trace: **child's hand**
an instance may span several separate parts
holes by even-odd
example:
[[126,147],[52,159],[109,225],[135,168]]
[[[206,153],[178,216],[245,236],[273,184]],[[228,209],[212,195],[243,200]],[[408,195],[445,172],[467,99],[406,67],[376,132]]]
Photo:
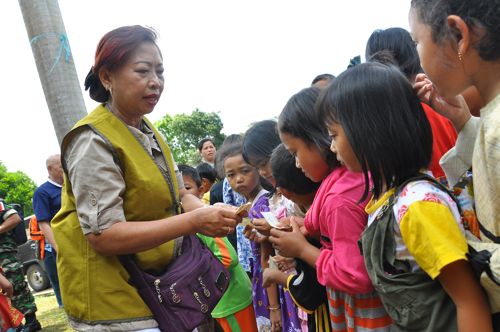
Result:
[[304,218],[299,217],[295,216],[291,216],[290,219],[290,220],[294,220],[295,223],[300,227],[304,227]]
[[304,236],[301,232],[296,222],[292,218],[291,222],[292,230],[291,232],[282,231],[277,229],[271,229],[271,235],[268,240],[272,243],[274,248],[279,251],[280,255],[286,257],[299,257],[302,250],[308,243]]
[[2,291],[3,294],[10,298],[13,296],[13,287],[12,285],[6,277],[1,274],[0,275],[0,287]]
[[262,283],[263,288],[267,288],[270,286],[275,283],[274,277],[275,273],[278,270],[270,268],[267,268],[263,270]]
[[465,100],[462,95],[448,98],[441,96],[431,81],[427,77],[425,74],[417,74],[413,87],[421,101],[432,107],[436,112],[449,119],[453,124],[458,133],[459,132],[471,116],[469,108]]
[[269,236],[270,234],[271,227],[267,221],[263,218],[258,218],[260,219],[254,219],[252,222],[254,226],[255,229],[260,233],[265,236]]
[[258,244],[262,243],[264,240],[268,240],[266,236],[259,235],[259,233],[254,229],[253,224],[249,224],[247,225],[246,225],[243,231],[243,233],[247,239]]
[[276,332],[281,332],[282,330],[281,315],[281,311],[280,309],[276,309],[274,310],[270,310],[271,330],[271,331]]
[[296,263],[294,258],[284,257],[277,255],[272,258],[275,263],[278,267],[279,270],[283,272],[287,272],[288,270],[293,269],[296,267]]

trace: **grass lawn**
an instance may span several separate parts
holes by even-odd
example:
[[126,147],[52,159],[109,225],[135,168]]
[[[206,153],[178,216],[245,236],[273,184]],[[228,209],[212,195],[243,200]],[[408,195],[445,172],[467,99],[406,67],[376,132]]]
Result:
[[64,310],[59,308],[55,297],[53,292],[51,291],[39,294],[35,294],[35,301],[38,309],[37,313],[37,317],[40,322],[42,326],[42,330],[48,332],[73,331],[69,326]]

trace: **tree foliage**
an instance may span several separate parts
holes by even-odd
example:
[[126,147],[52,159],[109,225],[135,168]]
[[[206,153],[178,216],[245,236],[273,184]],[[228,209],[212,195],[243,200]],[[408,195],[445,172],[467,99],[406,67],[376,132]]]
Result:
[[5,202],[10,203],[17,203],[23,206],[25,216],[31,215],[33,213],[32,202],[32,198],[37,186],[31,178],[21,171],[9,172],[3,163],[0,160],[0,197],[4,199]]
[[164,135],[171,150],[175,161],[180,164],[185,164],[196,165],[200,160],[197,148],[198,142],[202,139],[208,137],[212,138],[216,146],[220,146],[226,136],[221,131],[224,125],[217,112],[205,113],[196,108],[191,115],[179,114],[172,116],[167,114],[161,119],[155,123],[156,128]]

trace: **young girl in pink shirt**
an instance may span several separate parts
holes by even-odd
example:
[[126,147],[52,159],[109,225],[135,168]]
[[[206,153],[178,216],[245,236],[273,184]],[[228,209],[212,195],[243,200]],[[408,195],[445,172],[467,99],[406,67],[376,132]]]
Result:
[[[316,88],[308,88],[299,92],[290,99],[279,117],[278,127],[281,139],[288,150],[295,156],[297,167],[301,168],[307,177],[316,182],[322,181],[311,207],[307,213],[302,226],[292,222],[293,232],[285,232],[272,229],[270,240],[282,255],[299,258],[316,268],[318,281],[327,287],[332,331],[353,331],[357,330],[370,331],[380,331],[389,330],[392,322],[386,313],[377,295],[367,274],[357,243],[367,223],[367,215],[364,210],[367,201],[359,202],[365,187],[365,181],[361,174],[352,173],[338,163],[335,156],[330,150],[330,143],[325,126],[317,121],[314,110],[314,106],[320,90]],[[308,243],[303,234],[318,238],[323,248],[319,249]]]

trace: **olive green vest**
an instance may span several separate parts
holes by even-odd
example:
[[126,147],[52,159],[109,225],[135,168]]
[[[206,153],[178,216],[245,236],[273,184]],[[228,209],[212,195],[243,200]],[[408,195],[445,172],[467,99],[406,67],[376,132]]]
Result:
[[[61,291],[66,311],[72,319],[87,323],[105,323],[129,321],[152,317],[152,314],[140,297],[136,289],[128,283],[129,276],[116,256],[103,256],[94,251],[82,232],[77,214],[74,195],[65,169],[65,178],[62,193],[61,209],[51,223],[58,246],[57,265]],[[146,119],[148,125],[153,131],[166,159],[168,169],[162,173],[149,154],[133,135],[127,125],[101,105],[80,121],[75,126],[65,137],[62,144],[62,160],[65,160],[66,149],[80,126],[88,126],[105,140],[113,154],[115,160],[121,168],[126,185],[126,190],[122,198],[126,220],[135,221],[144,221],[161,219],[173,215],[177,207],[176,200],[172,199],[171,191],[178,197],[178,186],[173,167],[173,162],[170,151],[160,135]],[[174,240],[153,249],[141,252],[136,255],[141,267],[148,270],[163,270],[172,258]]]
[[457,321],[456,308],[452,300],[443,289],[439,281],[431,279],[423,270],[411,271],[408,263],[395,259],[396,245],[393,228],[395,223],[395,217],[393,211],[393,205],[396,198],[405,185],[412,181],[417,181],[428,177],[417,177],[409,180],[399,186],[383,207],[375,219],[361,235],[360,246],[368,274],[387,312],[394,322],[391,331],[434,331],[447,332],[457,331]]

